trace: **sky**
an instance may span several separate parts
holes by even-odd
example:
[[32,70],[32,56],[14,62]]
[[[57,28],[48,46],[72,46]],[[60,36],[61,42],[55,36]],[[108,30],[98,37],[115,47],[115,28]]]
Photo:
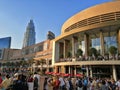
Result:
[[26,32],[26,27],[31,18],[33,21],[35,26],[36,38],[36,43],[42,42],[42,41],[46,40],[46,35],[48,31],[52,31],[55,35],[56,37],[60,35],[61,33],[61,28],[65,21],[75,14],[79,12],[92,6],[106,2],[113,1],[111,0],[0,0],[0,38],[7,37],[12,37],[11,46],[11,48],[20,49],[22,48],[23,41],[25,30]]

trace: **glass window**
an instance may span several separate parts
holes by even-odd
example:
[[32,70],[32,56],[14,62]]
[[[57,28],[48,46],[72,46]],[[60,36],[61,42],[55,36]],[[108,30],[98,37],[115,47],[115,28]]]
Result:
[[105,51],[107,54],[110,46],[114,46],[117,47],[117,40],[116,35],[117,37],[116,32],[106,32],[108,33],[104,33],[104,43],[105,47]]
[[101,49],[100,44],[100,38],[99,34],[93,33],[95,34],[90,34],[90,48],[95,48],[98,52],[99,54]]
[[83,52],[84,55],[85,53],[85,46],[84,35],[82,33],[78,39],[79,43],[79,47]]

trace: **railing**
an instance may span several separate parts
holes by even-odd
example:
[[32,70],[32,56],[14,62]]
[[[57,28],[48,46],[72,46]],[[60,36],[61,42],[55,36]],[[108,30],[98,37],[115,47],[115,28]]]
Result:
[[112,56],[100,56],[96,57],[92,56],[87,56],[89,57],[82,56],[78,58],[61,58],[56,62],[69,62],[82,61],[105,61],[116,60],[120,60],[120,55],[114,57]]

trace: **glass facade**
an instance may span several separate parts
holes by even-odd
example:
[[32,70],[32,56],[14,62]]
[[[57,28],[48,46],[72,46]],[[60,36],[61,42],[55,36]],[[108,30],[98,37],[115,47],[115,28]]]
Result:
[[11,37],[6,37],[4,38],[0,38],[0,47],[1,49],[6,48],[10,48],[11,44]]
[[6,37],[4,38],[0,38],[0,58],[1,60],[3,55],[4,49],[5,48],[10,48],[11,44],[11,37]]
[[109,46],[113,46],[117,47],[117,36],[116,38],[117,34],[116,32],[106,32],[108,33],[104,33],[104,39],[105,51],[106,53],[110,52],[107,50],[111,47]]

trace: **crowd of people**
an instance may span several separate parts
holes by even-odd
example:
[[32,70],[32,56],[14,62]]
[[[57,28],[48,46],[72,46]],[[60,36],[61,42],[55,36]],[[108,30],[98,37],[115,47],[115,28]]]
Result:
[[[11,76],[10,74],[6,73],[7,74],[0,73],[0,90],[120,90],[120,80],[115,81],[114,79],[106,78],[92,78],[84,76],[82,77],[74,77],[58,75],[46,75],[42,76],[40,75],[36,72],[35,72],[31,74],[15,73],[13,73],[15,74]],[[40,83],[43,82],[43,84]],[[40,78],[45,78],[43,79]],[[44,89],[41,89],[42,88]]]
[[72,78],[70,77],[56,76],[51,77],[53,78],[49,77],[46,78],[46,82],[44,86],[45,87],[44,90],[120,90],[120,80],[116,81],[114,79],[106,78],[98,78],[82,77],[76,77]]
[[0,90],[38,90],[39,88],[39,82],[38,84],[40,77],[40,75],[35,72],[34,74],[29,74],[29,75],[21,73],[15,73],[12,77],[11,74],[5,73],[7,74],[1,73],[0,74]]

